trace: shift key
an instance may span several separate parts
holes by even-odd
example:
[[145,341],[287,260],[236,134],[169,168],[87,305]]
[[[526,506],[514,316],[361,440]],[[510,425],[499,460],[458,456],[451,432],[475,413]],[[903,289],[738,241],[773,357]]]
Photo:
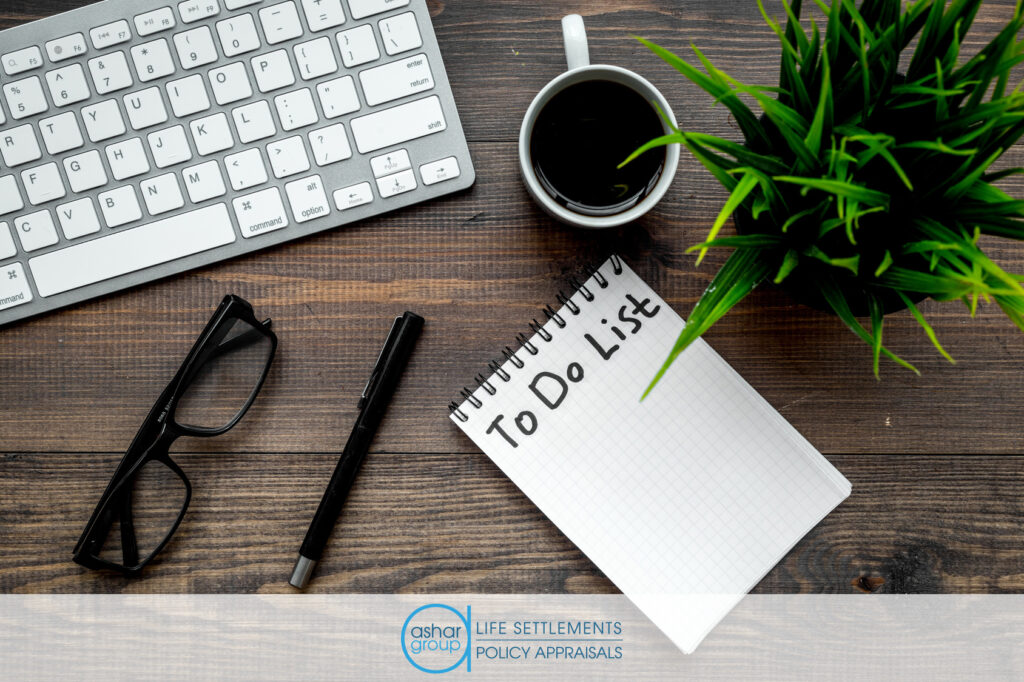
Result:
[[435,95],[351,120],[350,126],[359,152],[365,154],[446,130],[447,126],[439,98]]

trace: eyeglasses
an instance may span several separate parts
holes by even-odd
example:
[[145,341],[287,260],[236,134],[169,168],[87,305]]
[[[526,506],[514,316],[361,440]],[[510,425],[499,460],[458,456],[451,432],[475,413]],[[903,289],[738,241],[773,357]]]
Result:
[[128,575],[137,575],[166,545],[182,521],[191,498],[192,487],[183,470],[169,457],[169,448],[179,436],[212,437],[225,433],[240,421],[254,401],[267,376],[278,343],[269,320],[258,322],[249,303],[231,294],[223,300],[174,377],[161,394],[117,468],[74,549],[74,561],[88,568],[116,570]]

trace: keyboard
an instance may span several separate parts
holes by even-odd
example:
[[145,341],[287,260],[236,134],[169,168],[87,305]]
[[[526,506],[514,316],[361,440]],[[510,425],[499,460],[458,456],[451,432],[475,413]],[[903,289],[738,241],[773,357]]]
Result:
[[424,0],[107,0],[0,32],[0,325],[466,189],[476,176]]

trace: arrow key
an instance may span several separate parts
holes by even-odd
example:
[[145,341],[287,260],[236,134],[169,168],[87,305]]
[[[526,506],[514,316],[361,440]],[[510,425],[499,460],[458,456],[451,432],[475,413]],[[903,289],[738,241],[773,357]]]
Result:
[[406,170],[401,172],[381,178],[377,180],[378,189],[382,197],[386,199],[415,190],[417,186],[415,174],[410,170]]
[[228,173],[230,184],[236,192],[260,185],[268,181],[267,172],[259,149],[251,149],[240,153],[227,156],[224,161]]
[[370,183],[365,182],[360,184],[337,190],[333,194],[335,204],[340,212],[351,209],[373,202],[374,197]]

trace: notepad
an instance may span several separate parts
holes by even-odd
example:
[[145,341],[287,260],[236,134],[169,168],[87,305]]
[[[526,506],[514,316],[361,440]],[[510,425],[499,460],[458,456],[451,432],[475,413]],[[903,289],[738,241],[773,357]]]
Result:
[[581,551],[683,651],[690,654],[719,620],[809,531],[850,494],[851,484],[702,339],[684,351],[651,394],[640,400],[685,323],[622,259],[612,256],[558,306],[549,307],[546,322],[534,324],[516,351],[507,350],[452,407],[452,419]]

